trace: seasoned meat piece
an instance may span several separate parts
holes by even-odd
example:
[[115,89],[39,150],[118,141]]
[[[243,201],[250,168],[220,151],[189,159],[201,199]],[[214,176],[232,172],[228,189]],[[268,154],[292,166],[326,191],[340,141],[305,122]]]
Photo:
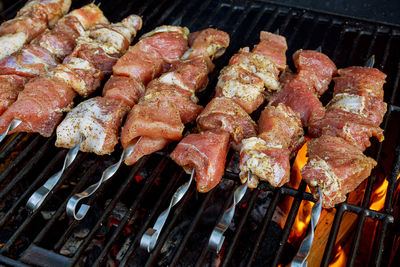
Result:
[[325,54],[312,50],[299,50],[293,54],[293,60],[298,72],[297,79],[303,80],[316,95],[320,96],[327,90],[330,83],[333,75],[335,75],[337,70],[335,64]]
[[335,86],[334,91],[334,95],[339,94],[346,93],[358,95],[363,96],[371,96],[376,97],[382,101],[383,101],[383,93],[384,95],[383,86],[387,75],[375,68],[370,68],[354,66],[343,69],[339,69],[338,72],[339,76],[334,78]]
[[276,66],[279,71],[283,71],[286,67],[286,55],[285,55],[287,48],[287,43],[285,37],[265,31],[260,31],[260,43],[255,46],[252,52],[260,54],[271,60]]
[[253,73],[243,68],[241,68],[239,64],[234,64],[223,68],[218,79],[216,90],[216,97],[225,97],[230,98],[243,108],[248,114],[252,113],[255,110],[264,102],[264,97],[262,93],[264,92],[264,84],[263,80]]
[[181,121],[178,110],[174,104],[166,100],[164,101],[156,101],[141,103],[134,106],[130,112],[121,132],[121,141],[124,148],[130,144],[131,144],[141,136],[146,136],[152,138],[163,138],[171,140],[178,140],[181,138],[184,127]]
[[176,86],[163,83],[158,80],[151,82],[151,83],[146,91],[145,95],[142,99],[142,101],[162,101],[166,100],[169,101],[175,105],[180,115],[181,120],[184,124],[195,120],[200,113],[203,109],[202,107],[192,102],[190,98],[190,92],[183,90]]
[[377,137],[379,141],[384,141],[383,130],[369,121],[365,118],[359,115],[339,110],[327,111],[324,118],[312,123],[309,128],[308,133],[313,137],[318,137],[325,134],[339,137],[356,146],[362,151],[371,145],[369,139],[373,136]]
[[170,155],[173,160],[179,165],[183,167],[187,173],[191,173],[192,169],[195,168],[195,177],[197,184],[197,190],[202,193],[206,193],[217,185],[220,181],[224,172],[226,158],[228,150],[229,134],[224,132],[219,133],[209,132],[205,132],[198,134],[191,134],[182,139],[181,141]]
[[48,71],[59,63],[53,55],[46,49],[40,46],[33,44],[28,44],[25,48],[2,60],[0,60],[0,75],[15,74],[21,76],[31,77],[35,77],[39,75]]
[[291,80],[286,82],[281,90],[277,94],[273,95],[268,105],[276,106],[281,103],[289,107],[295,112],[299,113],[303,125],[307,126],[314,121],[321,120],[324,116],[325,110],[318,98],[308,87],[303,81],[299,79],[294,78]]
[[86,152],[93,152],[99,155],[109,154],[113,151],[116,144],[118,143],[119,129],[122,123],[123,118],[129,110],[129,107],[122,102],[117,100],[100,97],[94,97],[81,103],[69,112],[66,117],[57,128],[57,139],[55,145],[58,147],[71,148],[78,144],[81,134],[84,138],[84,140],[80,146],[80,150]]
[[387,109],[387,105],[381,100],[377,97],[367,96],[361,96],[356,94],[343,93],[339,94],[336,94],[326,107],[330,111],[334,112],[339,110],[344,111],[363,117],[375,125],[379,125],[382,121]]
[[239,52],[231,58],[229,64],[232,65],[237,65],[249,72],[260,78],[263,82],[263,84],[268,91],[275,91],[280,89],[279,78],[279,70],[274,62],[268,58],[258,53],[250,52],[248,48],[244,48],[239,50]]
[[285,149],[287,148],[290,152],[292,158],[305,142],[303,128],[299,116],[291,108],[281,103],[275,107],[267,105],[261,114],[258,124],[259,129],[258,130],[259,134],[258,137],[262,139],[267,143],[271,145],[280,146]]
[[114,99],[122,101],[131,107],[136,104],[143,95],[144,95],[145,89],[144,85],[140,82],[133,78],[128,77],[124,76],[114,76],[113,74],[104,86],[102,95],[105,97]]
[[207,29],[203,30],[192,33],[189,36],[189,44],[190,48],[183,57],[183,59],[192,58],[209,58],[212,60],[219,57],[224,54],[226,49],[229,45],[230,40],[229,35],[225,32],[212,28]]
[[249,182],[249,188],[256,188],[260,179],[268,182],[275,187],[281,186],[289,181],[290,176],[290,162],[289,164],[290,151],[280,145],[270,144],[258,137],[251,137],[242,141],[242,147],[240,153],[240,177],[243,183],[246,181],[249,171],[251,174],[251,178]]
[[317,187],[321,187],[322,197],[322,204],[324,208],[332,208],[336,204],[340,203],[346,200],[346,194],[356,189],[370,174],[372,169],[376,164],[375,160],[364,155],[358,147],[343,141],[341,138],[328,135],[323,135],[316,139],[312,139],[307,146],[307,151],[308,159],[307,163],[301,170],[302,177],[311,188],[312,192],[314,193],[314,197],[318,198],[318,191]]
[[242,140],[249,137],[256,136],[257,132],[255,123],[247,113],[237,104],[228,98],[223,98],[217,97],[212,99],[197,119],[197,125],[202,131],[211,130],[215,130],[224,131],[230,134],[231,140],[231,144],[235,150],[240,150]]
[[281,103],[277,107],[267,106],[261,114],[258,125],[259,129],[258,137],[251,137],[242,141],[242,148],[240,152],[240,175],[242,182],[246,181],[249,171],[252,175],[249,183],[249,187],[254,188],[258,186],[258,180],[268,181],[273,186],[281,186],[289,181],[290,167],[289,159],[295,155],[298,150],[304,144],[304,133],[299,116],[288,107]]
[[18,95],[24,88],[25,83],[28,81],[28,78],[20,76],[14,75],[0,75],[0,115],[4,113],[4,112],[11,104],[15,102],[18,96]]
[[131,47],[125,55],[114,65],[113,69],[114,75],[118,75],[131,77],[146,84],[155,77],[159,75],[165,66],[166,63],[171,63],[179,59],[183,54],[187,47],[187,30],[181,27],[167,26],[162,26],[157,29],[145,35],[146,38],[142,39],[139,43]]
[[99,87],[104,76],[103,72],[97,69],[89,62],[85,60],[78,58],[72,57],[74,58],[67,58],[64,63],[57,66],[51,73],[52,77],[62,80],[83,97],[87,97],[92,93]]
[[9,133],[18,132],[36,132],[48,138],[62,118],[63,112],[71,107],[71,105],[76,94],[67,84],[59,80],[43,76],[35,78],[26,84],[24,89],[19,95],[17,101],[12,104],[0,117],[0,132],[4,132],[13,119],[18,119],[22,121],[20,125]]

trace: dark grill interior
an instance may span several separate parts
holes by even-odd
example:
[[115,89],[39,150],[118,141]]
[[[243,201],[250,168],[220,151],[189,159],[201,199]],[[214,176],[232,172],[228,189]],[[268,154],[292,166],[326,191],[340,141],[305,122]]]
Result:
[[[25,264],[55,266],[80,264],[86,266],[113,264],[140,266],[160,265],[203,266],[218,264],[223,266],[276,265],[289,263],[296,250],[287,240],[302,201],[313,201],[311,194],[305,192],[306,185],[302,182],[298,188],[273,188],[264,183],[256,190],[248,191],[236,213],[233,225],[228,229],[224,246],[219,256],[207,249],[208,239],[215,224],[230,203],[234,189],[240,183],[235,168],[238,156],[230,152],[231,163],[220,185],[207,194],[198,194],[193,186],[173,211],[166,224],[155,249],[150,254],[139,248],[140,238],[148,227],[152,226],[158,216],[167,206],[175,190],[190,178],[167,157],[177,143],[170,144],[164,151],[147,156],[131,167],[123,166],[111,181],[106,184],[88,202],[93,205],[85,219],[79,222],[66,217],[65,207],[69,197],[97,181],[105,168],[117,161],[122,149],[120,147],[110,156],[101,157],[81,152],[39,210],[30,215],[25,205],[30,195],[52,175],[60,169],[67,150],[54,148],[55,135],[47,139],[34,134],[15,134],[6,138],[0,149],[0,263],[19,267]],[[194,1],[129,1],[115,0],[101,2],[100,6],[111,21],[117,21],[132,13],[142,15],[145,24],[139,35],[144,33],[159,25],[168,24],[187,26],[192,32],[211,26],[228,32],[231,37],[231,44],[224,56],[216,61],[216,68],[210,77],[209,88],[200,94],[200,104],[204,105],[211,99],[219,71],[239,48],[257,44],[260,30],[279,31],[288,41],[288,60],[297,49],[314,49],[319,46],[340,67],[363,64],[371,55],[375,55],[375,66],[384,71],[388,76],[385,88],[385,100],[388,104],[388,111],[382,126],[385,130],[385,140],[382,144],[375,141],[366,153],[376,159],[378,164],[366,184],[362,200],[359,205],[344,203],[336,206],[336,213],[322,261],[322,266],[327,266],[334,256],[335,242],[343,216],[346,212],[358,215],[347,261],[350,266],[358,264],[358,254],[365,222],[371,220],[378,222],[378,230],[368,235],[368,242],[373,243],[372,254],[367,262],[371,266],[388,265],[392,246],[398,238],[398,224],[399,195],[397,178],[400,166],[400,96],[397,92],[399,86],[400,50],[400,28],[392,26],[347,19],[342,17],[291,8],[263,2],[198,0]],[[385,206],[381,212],[368,210],[373,189],[386,178],[389,183]],[[276,207],[287,197],[293,200],[283,229],[272,220]],[[12,17],[25,1],[20,1],[1,15],[6,18]],[[322,99],[326,104],[331,96],[329,92]],[[78,7],[86,3],[75,1],[73,7]]]

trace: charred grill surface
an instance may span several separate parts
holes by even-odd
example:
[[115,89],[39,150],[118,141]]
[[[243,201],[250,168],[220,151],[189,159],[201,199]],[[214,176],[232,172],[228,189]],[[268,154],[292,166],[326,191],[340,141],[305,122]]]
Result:
[[[50,175],[59,170],[67,150],[54,148],[55,135],[47,139],[34,134],[21,133],[8,136],[0,147],[0,263],[16,266],[27,264],[53,266],[57,264],[68,265],[80,264],[89,266],[116,263],[122,265],[201,266],[219,263],[223,266],[286,264],[296,251],[286,243],[302,201],[313,201],[312,195],[305,191],[306,186],[303,181],[297,189],[285,187],[275,189],[265,183],[248,193],[237,210],[232,227],[228,229],[224,246],[219,256],[207,249],[209,235],[224,211],[230,204],[234,188],[239,184],[236,155],[231,151],[227,158],[229,166],[220,185],[207,194],[198,194],[193,186],[175,209],[166,224],[155,249],[149,254],[139,248],[140,237],[166,207],[166,202],[180,185],[187,181],[188,177],[168,156],[177,143],[172,143],[164,150],[145,157],[133,166],[123,166],[115,177],[90,199],[92,209],[83,221],[74,221],[65,215],[65,207],[69,197],[97,181],[105,167],[116,161],[122,150],[120,146],[110,157],[81,153],[64,174],[55,189],[40,208],[31,215],[25,207],[26,202],[32,193],[43,184]],[[400,165],[400,97],[398,90],[400,78],[400,27],[355,20],[337,16],[281,6],[263,1],[216,1],[212,0],[178,1],[101,1],[100,7],[110,21],[115,22],[133,13],[143,16],[143,28],[139,35],[163,24],[187,26],[192,32],[212,26],[230,33],[231,44],[224,55],[216,61],[216,69],[210,76],[210,82],[206,90],[198,94],[202,106],[212,98],[219,71],[239,48],[256,44],[261,30],[272,31],[279,29],[280,34],[287,38],[289,50],[286,55],[291,55],[298,49],[314,49],[321,45],[322,52],[329,56],[339,68],[354,65],[362,65],[371,55],[375,55],[375,66],[388,75],[384,88],[388,111],[381,126],[385,131],[385,142],[379,143],[375,140],[366,153],[377,161],[378,165],[368,179],[359,204],[342,203],[336,206],[336,213],[322,261],[322,266],[327,266],[334,255],[335,243],[344,213],[352,213],[358,216],[347,264],[355,265],[365,220],[375,220],[378,224],[378,230],[370,236],[373,247],[369,264],[373,266],[388,265],[391,247],[396,231],[392,225],[395,220],[393,209],[398,205],[397,181]],[[380,211],[369,210],[373,189],[385,179],[389,182],[384,209]],[[283,228],[273,221],[273,215],[279,204],[288,195],[293,201]],[[4,18],[13,17],[25,1],[19,1],[0,15]],[[79,7],[91,1],[73,1],[71,9]],[[332,95],[332,88],[321,98],[325,105]]]

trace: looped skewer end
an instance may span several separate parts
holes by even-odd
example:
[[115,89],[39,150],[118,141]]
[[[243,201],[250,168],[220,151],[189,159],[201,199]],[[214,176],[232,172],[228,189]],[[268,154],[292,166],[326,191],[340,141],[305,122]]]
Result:
[[13,119],[8,126],[5,132],[0,135],[0,142],[2,142],[5,137],[8,133],[8,132],[13,130],[19,126],[22,122],[21,120],[17,119]]
[[232,221],[235,211],[236,206],[241,200],[245,194],[247,190],[249,181],[252,173],[248,172],[248,176],[245,183],[241,185],[235,190],[234,195],[234,199],[232,204],[224,213],[221,219],[216,226],[213,231],[210,237],[208,245],[210,249],[214,250],[215,252],[219,253],[225,239],[224,234],[228,228]]
[[375,56],[373,55],[366,61],[365,66],[365,67],[372,68],[373,68],[373,67],[375,63]]
[[168,208],[160,214],[155,223],[153,228],[148,228],[146,232],[143,235],[140,242],[140,247],[147,250],[150,253],[155,247],[159,236],[161,232],[171,210],[183,197],[187,192],[192,182],[194,177],[195,169],[193,169],[191,175],[190,180],[186,183],[180,186],[176,191],[173,196],[171,200]]
[[307,267],[307,258],[309,255],[312,245],[314,236],[314,232],[317,224],[319,220],[322,209],[322,195],[321,190],[318,186],[319,194],[319,198],[318,200],[312,208],[311,213],[311,217],[310,221],[311,227],[309,232],[305,238],[304,238],[296,255],[291,264],[291,267]]
[[[82,220],[86,215],[90,207],[90,206],[81,202],[96,192],[101,186],[104,183],[112,177],[117,171],[121,165],[124,160],[131,154],[135,147],[135,145],[130,145],[124,149],[118,162],[108,167],[102,174],[101,178],[97,183],[90,186],[84,191],[76,194],[70,198],[68,202],[66,207],[66,211],[69,216],[73,217],[77,220]],[[140,137],[139,139],[137,142],[140,142]]]
[[51,191],[55,186],[58,182],[67,167],[69,167],[75,159],[79,151],[80,146],[85,139],[84,135],[80,135],[79,143],[73,147],[73,148],[69,150],[65,157],[62,169],[49,178],[46,183],[33,193],[27,202],[26,207],[34,211],[38,209]]

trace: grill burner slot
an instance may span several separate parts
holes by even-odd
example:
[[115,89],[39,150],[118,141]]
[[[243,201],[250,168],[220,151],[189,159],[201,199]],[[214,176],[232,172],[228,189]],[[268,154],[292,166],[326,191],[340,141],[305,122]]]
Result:
[[[194,265],[199,266],[219,263],[223,266],[254,265],[259,266],[285,264],[291,260],[296,250],[287,240],[302,201],[312,201],[312,195],[304,191],[307,186],[303,183],[296,189],[286,187],[274,189],[263,182],[258,189],[249,192],[239,204],[231,227],[227,230],[225,243],[219,257],[207,249],[208,240],[213,228],[231,202],[233,191],[238,185],[239,181],[235,167],[231,165],[220,185],[207,194],[199,194],[192,185],[188,193],[172,211],[153,251],[149,254],[139,248],[140,238],[147,229],[153,225],[157,217],[167,206],[174,191],[190,178],[167,157],[176,144],[172,144],[165,150],[146,157],[132,167],[122,166],[115,177],[101,188],[88,202],[92,207],[85,219],[79,222],[71,219],[64,212],[69,197],[97,181],[106,167],[117,161],[122,149],[118,149],[110,156],[99,157],[91,154],[80,153],[39,209],[30,215],[24,206],[31,194],[39,188],[50,176],[61,168],[66,151],[54,147],[55,135],[48,139],[32,134],[21,134],[7,136],[0,148],[0,263],[21,267],[26,264],[49,265],[103,265],[107,263],[118,263],[122,265]],[[376,159],[378,164],[365,186],[362,202],[358,205],[343,203],[338,205],[321,265],[327,266],[334,256],[335,243],[344,214],[351,213],[358,216],[347,264],[352,265],[356,263],[365,221],[372,220],[378,223],[378,230],[369,237],[373,247],[368,264],[375,266],[388,264],[391,254],[390,248],[398,234],[392,224],[399,204],[396,180],[400,166],[400,98],[398,91],[400,76],[400,27],[378,24],[256,1],[216,1],[212,0],[176,1],[102,1],[100,6],[111,21],[116,21],[132,13],[143,16],[143,33],[163,24],[186,25],[192,32],[210,26],[229,32],[231,39],[231,44],[224,55],[216,61],[216,70],[211,74],[208,89],[199,94],[200,104],[205,104],[212,97],[219,71],[239,48],[256,44],[260,30],[274,31],[278,29],[288,40],[288,58],[298,49],[314,49],[320,46],[339,68],[351,65],[361,65],[373,54],[376,58],[376,66],[384,71],[388,76],[385,88],[385,100],[389,105],[382,127],[386,130],[384,143],[374,142],[366,153]],[[389,183],[385,206],[382,211],[368,211],[374,185],[380,184],[385,177]],[[273,220],[274,212],[285,197],[293,198],[283,229]],[[19,1],[14,7],[4,12],[2,17],[12,17],[24,1]],[[78,240],[78,245],[73,253],[67,254],[67,248],[73,239]],[[74,1],[73,9],[91,1]],[[332,96],[329,91],[322,98],[325,105]]]

